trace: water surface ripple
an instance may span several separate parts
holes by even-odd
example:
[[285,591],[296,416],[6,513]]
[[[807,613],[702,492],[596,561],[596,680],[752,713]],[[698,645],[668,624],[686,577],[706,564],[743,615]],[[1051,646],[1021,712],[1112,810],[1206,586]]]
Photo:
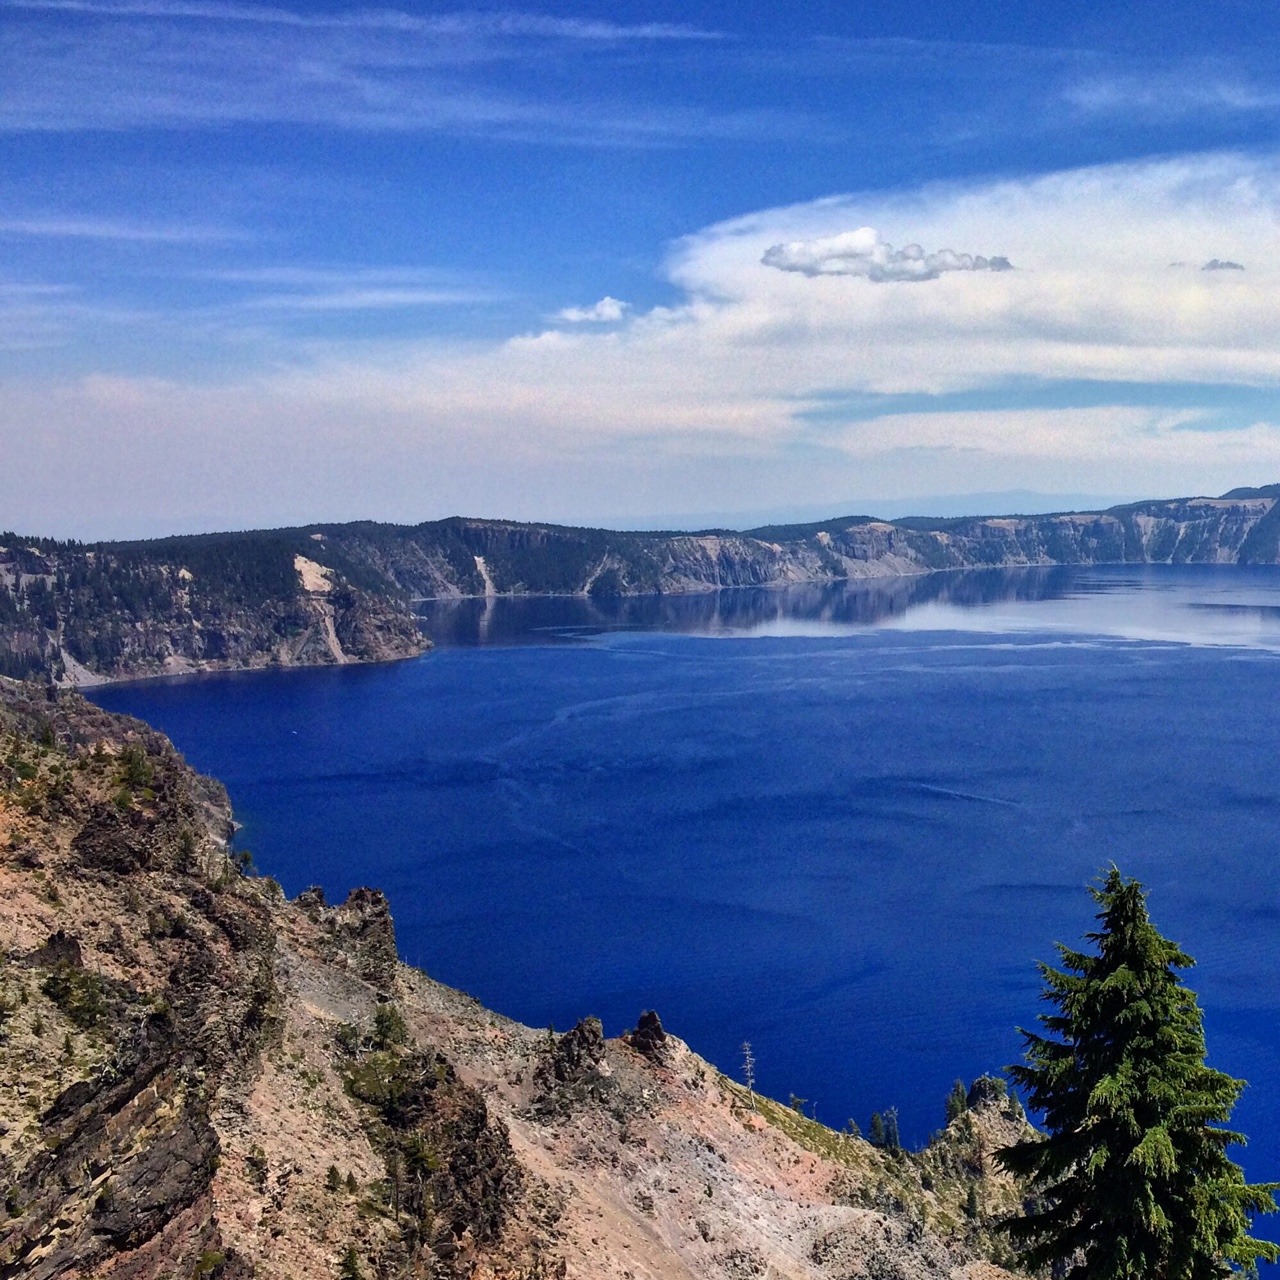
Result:
[[565,1027],[593,1012],[616,1034],[654,1005],[674,1031],[730,1072],[744,1038],[753,1042],[763,1089],[812,1099],[820,1119],[836,1125],[895,1104],[912,1141],[939,1125],[949,1083],[1010,1062],[1037,1007],[1036,963],[1090,924],[1083,884],[1112,861],[1150,885],[1155,920],[1194,954],[1214,1062],[1252,1081],[1241,1114],[1253,1175],[1280,1177],[1280,715],[1280,570],[1124,567],[946,575],[857,588],[725,593],[688,600],[477,602],[427,606],[427,621],[444,645],[421,660],[394,665],[149,682],[94,692],[103,705],[142,716],[170,734],[196,766],[226,781],[258,864],[293,892],[318,882],[336,899],[357,883],[383,886],[391,897],[404,956],[521,1021]]

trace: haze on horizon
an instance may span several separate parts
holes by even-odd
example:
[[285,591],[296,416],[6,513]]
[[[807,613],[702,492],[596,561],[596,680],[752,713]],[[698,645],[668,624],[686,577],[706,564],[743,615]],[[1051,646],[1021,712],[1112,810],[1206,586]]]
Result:
[[0,0],[0,527],[92,538],[366,518],[412,522],[458,513],[627,527],[936,510],[1021,492],[1054,507],[1223,490],[1280,479],[1280,14],[1240,2],[1136,1],[1117,13],[1087,13],[1061,2],[769,6],[720,0],[467,4],[230,3],[225,0]]

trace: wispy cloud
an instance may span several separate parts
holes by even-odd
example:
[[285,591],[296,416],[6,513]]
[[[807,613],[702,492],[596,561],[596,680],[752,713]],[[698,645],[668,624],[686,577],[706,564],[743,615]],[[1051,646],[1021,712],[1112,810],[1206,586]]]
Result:
[[235,284],[289,287],[303,289],[368,286],[407,286],[446,285],[456,283],[455,274],[435,268],[397,265],[373,267],[296,265],[266,265],[251,267],[231,267],[202,270],[194,274],[200,279]]
[[122,0],[121,4],[88,0],[3,0],[0,9],[46,11],[91,15],[98,17],[207,21],[330,30],[355,30],[409,32],[449,37],[475,36],[526,37],[604,42],[615,41],[719,40],[723,33],[678,23],[621,24],[600,20],[561,18],[525,12],[462,12],[423,16],[388,8],[329,13],[307,13],[273,7],[238,4],[203,3],[198,0]]
[[457,290],[392,287],[373,288],[367,287],[305,293],[278,294],[256,297],[244,302],[244,306],[253,309],[304,312],[339,312],[385,310],[470,304],[491,301],[486,295]]
[[0,280],[0,352],[21,352],[50,349],[63,343],[82,312],[76,289],[68,285]]
[[73,292],[72,287],[64,285],[38,284],[0,281],[0,301],[40,299],[65,296]]
[[288,313],[330,313],[397,310],[494,303],[505,295],[459,281],[455,274],[429,268],[397,266],[371,267],[332,267],[287,265],[205,270],[193,274],[198,279],[230,287],[232,296],[222,309]]
[[1273,84],[1262,83],[1240,68],[1189,61],[1176,66],[1158,65],[1139,69],[1119,67],[1092,71],[1064,85],[1061,99],[1078,113],[1087,116],[1153,120],[1174,119],[1195,114],[1251,114],[1280,111],[1280,93]]
[[137,243],[202,244],[249,239],[248,233],[237,230],[213,227],[178,225],[153,225],[88,218],[60,217],[34,218],[0,218],[0,236],[97,240]]
[[[795,113],[682,106],[662,100],[623,103],[596,71],[641,44],[651,50],[718,41],[719,34],[673,23],[629,24],[513,12],[418,15],[389,9],[327,13],[191,0],[168,3],[140,0],[114,5],[85,0],[0,0],[6,28],[0,43],[0,131],[210,127],[239,123],[306,124],[365,130],[418,130],[596,144],[644,146],[684,139],[784,134]],[[543,74],[549,53],[573,71],[550,87]],[[497,63],[509,69],[500,79],[487,71]]]

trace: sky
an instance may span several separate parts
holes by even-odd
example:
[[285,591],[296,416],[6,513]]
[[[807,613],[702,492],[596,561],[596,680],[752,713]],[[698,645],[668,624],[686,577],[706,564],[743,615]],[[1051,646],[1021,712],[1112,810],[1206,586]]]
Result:
[[650,2],[363,6],[211,0],[0,0],[0,527],[87,539],[362,518],[412,522],[458,514],[630,526],[728,524],[848,512],[959,511],[977,503],[1031,510],[1280,482],[1280,9],[1225,0],[1071,4],[1050,0],[889,3]]

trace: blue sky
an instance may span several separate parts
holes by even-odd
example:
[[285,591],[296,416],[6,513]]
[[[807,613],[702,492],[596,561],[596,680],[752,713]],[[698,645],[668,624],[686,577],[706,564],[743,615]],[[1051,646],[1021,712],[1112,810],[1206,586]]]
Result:
[[518,7],[267,5],[201,0],[0,0],[0,526],[93,536],[357,517],[416,520],[458,512],[614,523],[884,504],[1018,490],[1072,496],[1204,492],[1280,479],[1280,265],[1277,237],[1280,15],[1255,4],[878,4],[562,4]]

